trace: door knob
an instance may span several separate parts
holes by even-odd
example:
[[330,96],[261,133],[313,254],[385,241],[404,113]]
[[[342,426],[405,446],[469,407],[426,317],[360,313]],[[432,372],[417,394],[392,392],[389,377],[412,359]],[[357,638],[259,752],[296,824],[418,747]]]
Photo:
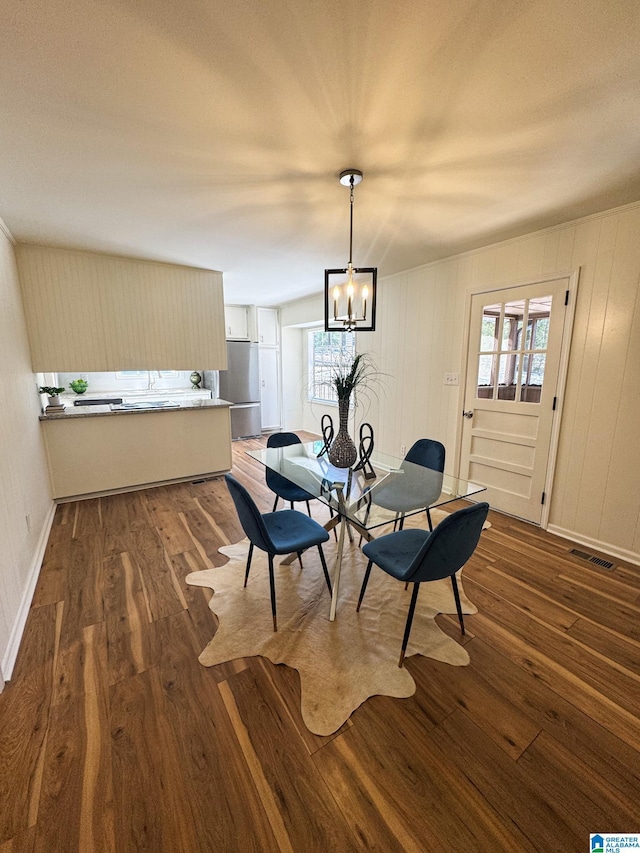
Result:
[[467,411],[463,411],[463,417],[469,419],[473,418],[473,414],[474,414],[473,410],[469,410]]

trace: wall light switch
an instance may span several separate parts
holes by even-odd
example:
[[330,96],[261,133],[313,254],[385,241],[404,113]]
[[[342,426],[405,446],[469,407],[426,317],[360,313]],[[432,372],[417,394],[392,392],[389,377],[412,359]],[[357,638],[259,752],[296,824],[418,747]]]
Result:
[[459,383],[459,373],[445,373],[444,378],[444,385],[457,386]]

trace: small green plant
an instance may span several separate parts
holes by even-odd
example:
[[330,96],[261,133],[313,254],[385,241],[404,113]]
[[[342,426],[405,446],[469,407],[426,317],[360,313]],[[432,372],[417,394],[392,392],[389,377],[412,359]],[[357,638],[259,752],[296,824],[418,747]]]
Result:
[[65,391],[65,387],[39,386],[39,393],[46,394],[51,397],[56,396],[60,394]]
[[77,394],[82,394],[87,390],[88,384],[87,380],[80,378],[77,379],[72,381],[71,380],[70,385],[71,389]]

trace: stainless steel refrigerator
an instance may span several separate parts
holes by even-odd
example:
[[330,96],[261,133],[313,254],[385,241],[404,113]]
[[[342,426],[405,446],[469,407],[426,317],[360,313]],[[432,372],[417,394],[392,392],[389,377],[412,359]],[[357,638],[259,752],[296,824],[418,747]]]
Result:
[[261,435],[260,389],[258,343],[238,341],[227,341],[228,370],[219,372],[219,397],[233,403],[230,411],[232,439],[251,437]]

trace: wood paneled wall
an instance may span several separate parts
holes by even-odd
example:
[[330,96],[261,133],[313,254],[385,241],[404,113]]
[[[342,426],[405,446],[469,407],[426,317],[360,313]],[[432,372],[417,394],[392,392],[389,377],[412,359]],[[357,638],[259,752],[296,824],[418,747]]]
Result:
[[44,547],[53,507],[49,492],[47,469],[38,418],[40,402],[31,368],[26,329],[19,288],[13,245],[0,222],[0,398],[4,401],[0,411],[0,664],[5,679],[10,675],[21,631],[17,627],[22,615],[25,619],[30,601],[25,599],[25,594],[39,567],[39,553]]
[[222,273],[85,252],[22,244],[17,247],[17,259],[27,321],[33,369],[37,372],[110,371],[136,369],[225,369],[226,365]]
[[[445,372],[464,372],[464,342],[469,294],[535,279],[542,274],[581,269],[557,462],[550,512],[549,529],[629,560],[640,563],[640,443],[637,439],[640,409],[640,204],[634,204],[437,262],[380,281],[377,332],[359,336],[358,349],[371,352],[381,369],[390,375],[378,402],[366,417],[374,424],[378,448],[395,454],[421,436],[440,439],[448,449],[447,469],[454,468],[458,427],[462,406],[461,387],[444,386]],[[319,319],[287,306],[282,318],[293,317],[297,324]],[[300,304],[313,311],[317,304],[308,300]],[[311,430],[311,418],[305,415],[304,425]]]

